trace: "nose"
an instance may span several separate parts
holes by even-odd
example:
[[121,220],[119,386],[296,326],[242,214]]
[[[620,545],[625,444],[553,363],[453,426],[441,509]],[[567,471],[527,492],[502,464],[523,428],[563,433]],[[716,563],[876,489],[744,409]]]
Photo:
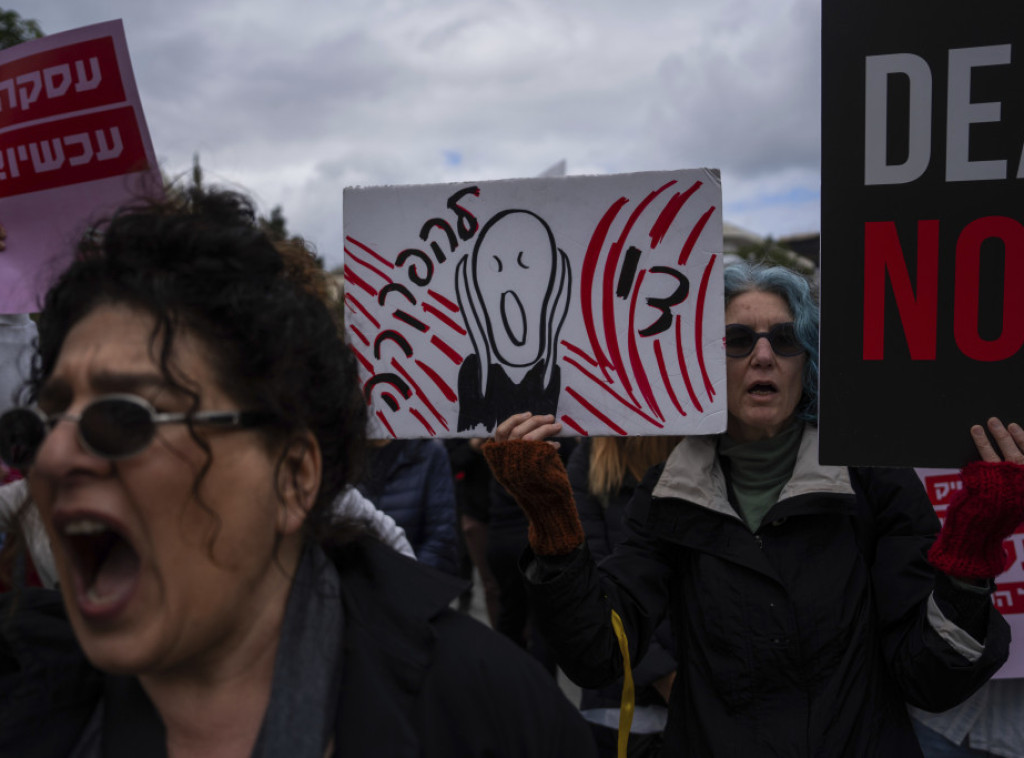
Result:
[[752,362],[761,365],[767,365],[774,361],[775,355],[767,335],[762,335],[757,337],[752,351],[751,358]]
[[59,477],[72,470],[97,470],[110,466],[108,462],[88,452],[81,444],[78,433],[78,415],[66,413],[60,415],[38,448],[33,466],[34,473],[50,478]]

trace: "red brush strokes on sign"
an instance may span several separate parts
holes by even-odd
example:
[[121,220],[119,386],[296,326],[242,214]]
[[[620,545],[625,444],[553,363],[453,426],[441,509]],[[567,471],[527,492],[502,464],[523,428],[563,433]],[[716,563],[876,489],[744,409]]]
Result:
[[346,292],[345,297],[345,301],[356,307],[360,313],[364,316],[373,324],[375,328],[380,329],[380,324],[374,317],[359,301],[351,292]]
[[675,325],[676,346],[678,362],[690,400],[699,412],[703,412],[703,408],[694,391],[685,362],[682,340],[682,317],[677,315]]
[[459,306],[449,300],[435,291],[428,289],[428,294],[436,300],[443,306],[453,313],[459,313]]
[[625,437],[626,432],[605,415],[601,412],[570,386],[566,386],[565,391],[593,415],[616,433]]
[[602,249],[612,223],[623,206],[628,202],[627,198],[620,197],[607,210],[597,226],[591,238],[584,260],[581,275],[581,301],[583,312],[584,326],[590,343],[596,354],[598,362],[606,376],[610,380],[604,368],[612,365],[602,350],[598,337],[593,312],[594,283]]
[[611,246],[605,264],[602,288],[603,296],[602,311],[605,342],[612,364],[618,375],[626,392],[635,400],[631,383],[627,374],[618,344],[618,330],[614,312],[615,298],[615,279],[622,250],[628,237],[638,218],[657,196],[676,183],[674,179],[646,196],[634,209],[616,241]]
[[378,410],[376,413],[378,419],[387,430],[391,437],[394,438],[397,436],[392,428],[388,422],[382,411]]
[[77,43],[23,57],[0,65],[0,128],[27,122],[125,102],[126,96],[112,36]]
[[431,343],[437,348],[456,365],[461,365],[464,359],[464,357],[459,354],[436,335],[431,336]]
[[404,367],[393,357],[391,363],[392,367],[414,388],[416,394],[427,408],[447,431],[449,427],[444,418],[437,410],[431,402],[427,395]]
[[410,407],[408,412],[417,419],[426,430],[430,436],[435,436],[435,432],[434,430],[418,410]]
[[372,249],[361,242],[350,236],[346,236],[346,241],[347,241],[358,247],[373,257],[387,267],[393,269],[395,266],[393,262],[387,260]]
[[434,316],[451,329],[463,336],[467,334],[467,331],[441,311],[427,303],[423,302],[421,306],[424,311]]
[[362,341],[364,345],[369,346],[370,342],[360,330],[354,326],[350,325],[349,327],[352,332]]
[[371,271],[382,279],[387,283],[392,283],[392,279],[389,275],[368,263],[353,253],[349,247],[345,247],[344,250],[346,258],[346,262],[350,260],[355,263]]
[[344,275],[346,283],[350,282],[362,289],[375,298],[378,294],[378,290],[370,285],[357,275],[346,265],[343,268]]
[[22,127],[4,134],[0,154],[0,197],[6,197],[98,180],[146,170],[149,166],[141,132],[133,107],[125,106],[120,108]]
[[563,359],[566,364],[574,367],[587,378],[594,382],[598,387],[606,392],[622,405],[643,418],[647,422],[657,426],[662,426],[657,420],[645,413],[637,406],[621,396],[599,378],[585,369],[584,367],[571,358],[567,357]]
[[654,350],[660,374],[665,387],[673,404],[683,416],[687,415],[680,403],[672,387],[672,383],[668,375],[666,365],[664,359],[660,340],[655,340],[654,345]]
[[373,366],[360,352],[360,351],[350,343],[349,347],[360,363],[371,376],[375,374]]
[[651,242],[651,248],[654,249],[664,238],[679,212],[688,199],[702,186],[702,182],[696,181],[689,189],[682,193],[677,193],[670,199],[652,227],[650,232]]
[[[578,347],[564,340],[559,343],[567,349],[579,356],[583,360],[594,367],[598,367],[598,362]],[[605,379],[608,379],[607,374]]]
[[439,388],[446,399],[452,402],[456,401],[459,397],[451,388],[429,365],[417,359],[413,359],[416,364],[435,384]]
[[686,265],[689,257],[696,242],[708,221],[716,209],[716,206],[711,206],[700,218],[691,231],[682,249],[678,260],[681,265]]
[[563,422],[578,434],[585,437],[589,436],[588,432],[570,417],[566,414],[564,414],[560,417]]
[[664,416],[660,410],[647,377],[646,371],[640,356],[636,338],[637,334],[635,326],[635,320],[636,308],[646,271],[641,271],[634,287],[630,303],[628,322],[628,330],[629,336],[627,347],[631,368],[640,391],[650,408],[660,420],[664,420]]
[[703,356],[703,346],[702,329],[705,301],[711,273],[717,256],[713,254],[705,268],[700,285],[695,315],[695,344],[697,360],[703,379],[709,402],[714,399],[715,391],[708,374]]

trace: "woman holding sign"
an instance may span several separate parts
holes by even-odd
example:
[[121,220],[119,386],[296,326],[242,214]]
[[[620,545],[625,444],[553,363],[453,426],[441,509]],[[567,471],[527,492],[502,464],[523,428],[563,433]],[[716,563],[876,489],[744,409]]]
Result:
[[61,592],[25,591],[0,603],[0,756],[321,756],[592,755],[586,725],[543,670],[508,642],[448,606],[462,587],[362,534],[357,523],[336,521],[331,503],[356,476],[367,415],[352,356],[323,298],[259,229],[249,203],[235,194],[193,191],[163,205],[127,208],[105,225],[48,294],[39,323],[38,355],[28,389],[35,406],[10,410],[0,417],[0,458],[24,472],[53,548]]
[[598,569],[589,555],[565,474],[547,439],[561,429],[551,416],[514,415],[502,423],[484,450],[496,475],[515,496],[531,520],[531,553],[523,563],[543,628],[565,671],[581,686],[596,687],[615,679],[643,656],[653,630],[664,616],[672,620],[678,666],[670,700],[664,754],[706,756],[920,756],[904,702],[939,711],[969,696],[1007,657],[1009,628],[990,603],[992,580],[1004,568],[1001,541],[1024,517],[1024,429],[989,422],[996,448],[979,427],[971,430],[983,461],[965,467],[965,493],[952,505],[943,531],[913,471],[822,466],[818,464],[816,423],[818,307],[807,281],[786,269],[739,265],[725,269],[728,428],[720,437],[687,437],[663,465],[650,470],[628,508],[628,537]]

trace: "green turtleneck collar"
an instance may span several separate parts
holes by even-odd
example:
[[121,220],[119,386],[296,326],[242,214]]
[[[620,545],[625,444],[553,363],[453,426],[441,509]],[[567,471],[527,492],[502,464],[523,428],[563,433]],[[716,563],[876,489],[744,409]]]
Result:
[[752,442],[739,443],[724,434],[719,438],[718,450],[731,485],[731,500],[734,507],[753,532],[757,531],[765,515],[777,501],[782,488],[791,477],[798,454],[803,428],[803,423],[794,423],[773,437]]

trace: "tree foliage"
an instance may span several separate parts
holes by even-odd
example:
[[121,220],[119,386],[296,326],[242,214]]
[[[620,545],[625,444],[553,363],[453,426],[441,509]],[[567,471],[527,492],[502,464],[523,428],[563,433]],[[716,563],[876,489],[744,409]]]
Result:
[[763,242],[744,246],[734,252],[737,256],[749,262],[763,262],[788,268],[804,275],[812,274],[815,269],[814,263],[804,258],[791,249],[767,236]]
[[43,37],[43,33],[37,21],[29,19],[23,19],[16,11],[0,8],[0,49],[5,49],[25,41]]

